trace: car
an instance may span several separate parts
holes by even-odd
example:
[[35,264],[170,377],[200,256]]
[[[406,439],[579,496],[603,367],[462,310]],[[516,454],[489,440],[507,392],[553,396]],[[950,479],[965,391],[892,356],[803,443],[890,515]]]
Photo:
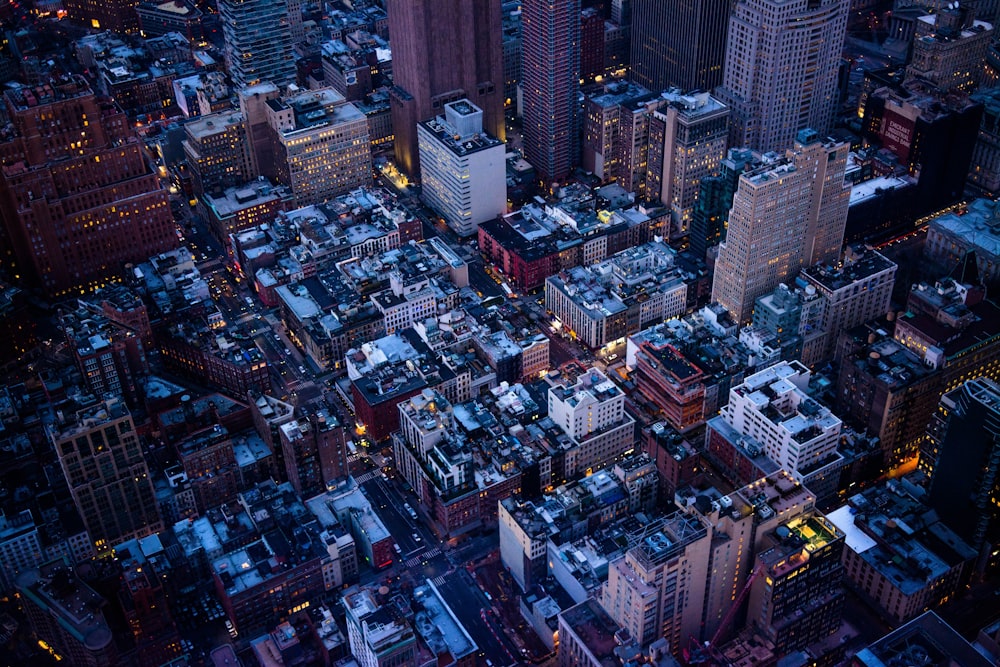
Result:
[[422,539],[418,533],[414,532],[411,536],[414,541],[418,543],[422,542]]
[[399,545],[394,543],[393,546],[393,547],[397,554],[401,554],[403,552],[402,551]]

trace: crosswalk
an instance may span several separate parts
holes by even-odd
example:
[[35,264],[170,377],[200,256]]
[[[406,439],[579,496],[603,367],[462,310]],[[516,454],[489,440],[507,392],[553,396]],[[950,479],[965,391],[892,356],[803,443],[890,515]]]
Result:
[[406,566],[410,568],[417,566],[426,560],[434,557],[440,554],[441,552],[440,548],[435,547],[419,555],[410,558],[405,561]]
[[432,581],[435,586],[439,586],[443,585],[446,579],[445,575],[441,575],[437,577],[435,577]]
[[369,481],[379,474],[379,470],[372,470],[361,474],[355,477],[356,482],[360,485],[365,483]]

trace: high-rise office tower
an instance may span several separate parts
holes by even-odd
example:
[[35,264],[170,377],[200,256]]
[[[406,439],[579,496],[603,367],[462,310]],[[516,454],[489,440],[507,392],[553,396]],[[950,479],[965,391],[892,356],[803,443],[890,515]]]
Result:
[[846,536],[822,515],[815,514],[796,518],[780,525],[761,540],[755,564],[756,575],[751,584],[746,621],[774,645],[776,654],[786,654],[823,639],[840,628],[844,603],[842,554]]
[[289,27],[292,39],[293,46],[297,46],[305,41],[305,28],[303,24],[303,18],[302,11],[304,3],[303,0],[287,0],[289,17]]
[[850,189],[843,184],[848,147],[842,143],[819,140],[815,132],[805,130],[800,133],[794,149],[787,151],[785,157],[741,174],[729,216],[726,240],[720,246],[712,293],[713,298],[729,310],[735,320],[742,324],[750,320],[755,299],[775,289],[779,284],[795,275],[801,268],[821,262],[835,262],[839,256],[846,221]]
[[705,257],[709,248],[716,246],[725,238],[728,217],[741,173],[754,166],[759,166],[759,155],[748,149],[731,148],[718,165],[718,175],[704,178],[700,183],[699,196],[691,215],[691,222],[689,228],[689,245],[698,257]]
[[580,53],[580,71],[581,79],[588,83],[594,81],[597,76],[605,74],[605,55],[604,51],[605,35],[605,21],[602,13],[596,7],[588,7],[581,12]]
[[728,22],[733,0],[633,0],[631,30],[631,79],[652,90],[662,90],[672,87],[688,90],[710,91],[722,83],[725,58]]
[[784,150],[790,146],[799,130],[808,126],[823,134],[830,128],[838,97],[837,86],[838,66],[845,37],[850,0],[740,0],[735,6],[730,19],[726,63],[722,85],[715,94],[732,108],[730,146],[747,146],[762,151]]
[[827,408],[810,399],[806,393],[812,373],[799,362],[782,362],[751,375],[741,384],[730,389],[729,401],[720,412],[719,417],[709,421],[709,440],[714,440],[713,431],[727,439],[737,438],[742,443],[751,443],[764,455],[800,482],[807,485],[822,480],[822,474],[829,473],[828,465],[835,467],[842,459],[837,449],[843,422]]
[[601,605],[616,622],[627,630],[637,643],[644,645],[664,636],[677,648],[690,637],[699,635],[710,573],[711,536],[704,522],[698,517],[678,511],[663,520],[650,523],[645,534],[625,555],[609,562],[607,583],[603,590]]
[[195,194],[200,195],[205,193],[218,194],[227,188],[245,184],[250,178],[250,168],[246,137],[247,133],[243,115],[232,111],[198,117],[184,124],[185,138],[182,144],[186,161],[191,168]]
[[58,457],[74,502],[99,552],[107,551],[122,540],[145,537],[162,529],[163,525],[159,515],[155,494],[136,429],[130,413],[120,399],[109,399],[82,410],[64,422],[49,427],[49,437]]
[[299,206],[318,203],[356,188],[370,185],[372,180],[370,141],[366,117],[360,110],[331,88],[322,88],[317,90],[301,92],[269,101],[266,110],[272,138],[275,179],[291,189]]
[[503,143],[483,131],[481,110],[464,100],[445,105],[445,113],[434,120],[422,122],[418,127],[419,148],[423,179],[423,198],[444,217],[447,224],[461,236],[469,236],[476,233],[479,224],[495,218],[506,212],[505,148]]
[[105,667],[121,663],[113,633],[101,609],[108,603],[75,573],[66,560],[58,559],[41,564],[35,569],[27,571],[17,577],[16,585],[22,604],[22,608],[32,633],[69,664],[85,667]]
[[344,478],[348,474],[346,444],[343,427],[332,414],[323,409],[299,419],[291,421],[279,427],[279,439],[288,478],[296,492],[304,497],[323,491],[330,482]]
[[523,128],[525,155],[543,182],[550,183],[564,179],[579,162],[579,115],[578,111],[580,0],[525,0],[522,4],[522,66]]
[[939,408],[928,430],[929,437],[921,444],[919,467],[929,476],[929,504],[949,527],[979,551],[986,545],[1000,543],[1000,509],[996,506],[1000,495],[1000,385],[985,377],[969,381],[942,396]]
[[673,96],[669,105],[651,113],[647,170],[647,198],[658,199],[671,209],[673,229],[685,233],[690,223],[702,179],[718,171],[721,160],[725,157],[729,114],[729,109],[707,93]]
[[250,180],[263,176],[272,180],[276,179],[277,171],[275,164],[275,147],[268,118],[268,101],[281,97],[281,92],[277,86],[269,82],[256,85],[241,89],[237,93],[241,113],[244,119],[249,163],[247,175]]
[[922,17],[916,21],[912,43],[912,58],[907,70],[907,78],[919,78],[931,83],[940,90],[958,89],[967,92],[975,89],[981,82],[987,53],[994,36],[993,25],[976,19],[977,8],[974,3],[960,3],[951,3],[932,14]]
[[0,158],[4,166],[0,178],[0,216],[17,265],[4,257],[5,267],[53,295],[98,287],[110,277],[120,274],[126,263],[141,261],[178,245],[167,195],[148,165],[142,145],[129,127],[125,114],[110,100],[97,97],[82,78],[66,76],[35,86],[7,90],[3,99],[13,131],[0,141]]
[[[504,106],[504,72],[500,0],[389,0],[386,7],[392,43],[394,86],[391,99],[396,162],[400,170],[413,175],[419,171],[417,124],[443,114],[444,104],[466,98],[483,111],[485,131],[503,141],[505,135]],[[576,19],[579,24],[578,1]]]
[[219,0],[218,4],[225,44],[225,60],[235,88],[239,89],[265,82],[272,82],[280,88],[296,81],[296,68],[292,45],[288,0]]

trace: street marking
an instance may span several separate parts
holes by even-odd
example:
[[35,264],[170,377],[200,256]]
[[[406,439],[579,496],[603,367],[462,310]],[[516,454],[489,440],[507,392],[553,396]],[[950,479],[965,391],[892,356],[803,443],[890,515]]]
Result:
[[360,475],[355,478],[356,481],[359,485],[367,482],[374,478],[379,472],[375,470],[371,470]]

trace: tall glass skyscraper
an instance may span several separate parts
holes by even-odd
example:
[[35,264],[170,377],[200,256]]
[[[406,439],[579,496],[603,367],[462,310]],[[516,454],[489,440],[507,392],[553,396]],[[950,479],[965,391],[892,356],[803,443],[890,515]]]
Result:
[[292,38],[287,0],[219,0],[218,5],[221,18],[225,45],[225,58],[235,89],[239,89],[263,82],[271,82],[282,88],[296,80],[295,60],[292,48]]

